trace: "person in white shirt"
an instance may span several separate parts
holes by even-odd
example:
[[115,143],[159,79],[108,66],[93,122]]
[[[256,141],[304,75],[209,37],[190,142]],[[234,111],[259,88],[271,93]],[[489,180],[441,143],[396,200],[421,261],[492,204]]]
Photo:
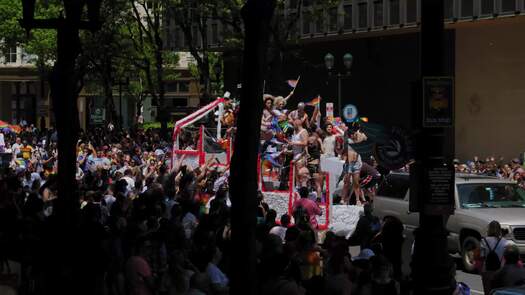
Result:
[[133,174],[131,169],[127,169],[124,173],[124,175],[121,179],[125,180],[127,183],[128,184],[126,188],[127,188],[127,192],[130,192],[134,190],[135,188],[135,181],[132,174]]
[[285,237],[287,229],[290,223],[290,218],[288,214],[283,214],[280,219],[280,225],[275,226],[271,229],[269,233],[280,237],[282,241],[283,245],[285,242]]
[[20,137],[17,137],[15,141],[15,145],[14,143],[11,148],[15,158],[20,154],[21,149],[23,146],[22,142]]
[[323,146],[324,156],[329,157],[335,157],[335,147],[336,137],[333,133],[333,126],[331,123],[327,123],[325,129],[326,135],[324,139],[323,140]]
[[5,149],[5,144],[4,135],[1,131],[0,134],[0,153],[3,153]]

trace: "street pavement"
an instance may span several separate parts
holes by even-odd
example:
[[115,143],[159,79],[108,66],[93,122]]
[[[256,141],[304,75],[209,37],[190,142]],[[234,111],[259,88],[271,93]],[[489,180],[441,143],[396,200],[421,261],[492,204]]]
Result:
[[[452,255],[457,265],[456,277],[456,281],[465,283],[471,290],[471,295],[480,295],[484,294],[480,275],[467,273],[462,271],[461,263],[460,259],[458,255]],[[410,273],[410,266],[409,266],[411,258],[410,256],[412,243],[413,243],[413,237],[412,233],[406,233],[406,238],[403,247],[403,272],[407,277]],[[350,250],[352,256],[357,256],[359,253],[359,247],[351,247]]]

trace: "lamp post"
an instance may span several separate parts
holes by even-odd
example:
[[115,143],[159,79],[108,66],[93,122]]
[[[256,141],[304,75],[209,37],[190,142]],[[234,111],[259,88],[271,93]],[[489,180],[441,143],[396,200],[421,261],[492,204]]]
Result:
[[338,83],[337,106],[339,116],[342,108],[341,103],[341,83],[342,79],[349,78],[351,74],[350,70],[353,64],[353,58],[352,54],[348,53],[343,55],[343,63],[345,70],[344,72],[339,72],[334,70],[335,58],[331,53],[327,53],[324,58],[325,65],[328,71],[329,78],[334,77],[337,79]]

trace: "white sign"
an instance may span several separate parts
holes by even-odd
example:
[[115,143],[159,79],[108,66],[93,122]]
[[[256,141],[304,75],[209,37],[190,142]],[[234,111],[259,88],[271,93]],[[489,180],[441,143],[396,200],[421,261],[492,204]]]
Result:
[[358,112],[357,107],[351,104],[347,104],[343,109],[343,118],[344,118],[346,122],[352,122],[356,120],[358,115]]
[[327,116],[330,120],[330,121],[332,120],[334,116],[333,109],[333,103],[329,103],[331,102],[327,103],[326,104],[326,118]]

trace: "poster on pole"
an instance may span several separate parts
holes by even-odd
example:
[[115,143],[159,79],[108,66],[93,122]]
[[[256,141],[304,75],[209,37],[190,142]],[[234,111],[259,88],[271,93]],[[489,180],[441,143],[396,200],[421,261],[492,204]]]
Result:
[[423,77],[423,127],[428,128],[448,128],[453,126],[454,122],[454,81],[452,77]]
[[330,122],[332,122],[334,118],[334,112],[333,107],[334,107],[333,103],[329,102],[327,103],[326,104],[326,116]]

